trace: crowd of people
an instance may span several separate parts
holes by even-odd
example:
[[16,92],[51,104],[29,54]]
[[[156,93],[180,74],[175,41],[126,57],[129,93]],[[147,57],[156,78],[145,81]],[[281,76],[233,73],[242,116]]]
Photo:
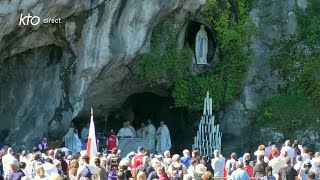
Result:
[[[143,121],[141,124],[140,128],[136,131],[134,127],[132,126],[130,121],[123,121],[123,127],[119,130],[117,135],[112,129],[107,138],[107,142],[106,146],[110,151],[113,147],[118,146],[118,140],[121,138],[140,138],[144,139],[147,143],[145,148],[150,154],[150,152],[154,153],[157,152],[161,154],[166,150],[170,150],[172,145],[171,144],[171,139],[169,129],[164,121],[160,121],[159,127],[156,129],[152,122],[152,121],[149,117],[146,122],[147,126]],[[75,127],[73,123],[71,125],[67,133],[62,140],[65,144],[65,147],[73,153],[86,149],[89,132],[89,123],[87,123],[85,127],[82,128],[81,132]],[[42,138],[44,139],[38,146],[39,149],[45,149],[48,147],[46,138]],[[98,144],[101,145],[101,144],[98,140]]]
[[29,179],[57,180],[64,179],[76,180],[80,179],[113,180],[127,180],[131,179],[144,180],[152,180],[156,179],[163,180],[207,180],[216,179],[247,180],[251,179],[272,180],[311,180],[320,179],[320,152],[313,153],[306,147],[302,147],[297,140],[292,143],[287,139],[282,147],[278,147],[272,143],[269,143],[266,148],[263,144],[259,146],[253,157],[248,153],[244,153],[242,157],[238,157],[237,153],[232,153],[229,158],[225,158],[218,149],[214,151],[214,157],[200,156],[197,150],[190,151],[186,149],[182,152],[182,156],[175,154],[171,156],[170,151],[166,151],[162,154],[150,154],[143,147],[139,147],[136,152],[131,152],[124,157],[121,157],[121,151],[115,147],[108,153],[99,153],[94,157],[89,158],[86,154],[77,153],[66,156],[64,152],[59,150],[48,150],[46,154],[40,152],[38,147],[34,147],[32,152],[24,151],[21,154],[17,153],[10,147],[5,147],[1,150],[6,152],[1,159],[2,161],[0,170],[4,179],[12,180]]

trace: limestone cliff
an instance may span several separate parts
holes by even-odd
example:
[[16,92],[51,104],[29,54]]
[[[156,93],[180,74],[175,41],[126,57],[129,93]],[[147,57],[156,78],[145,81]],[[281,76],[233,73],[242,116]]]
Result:
[[222,131],[224,131],[226,152],[243,149],[250,149],[251,146],[260,143],[257,134],[251,134],[254,133],[259,132],[259,130],[251,128],[250,123],[249,111],[256,109],[259,104],[260,103],[267,98],[272,96],[277,93],[278,87],[285,83],[279,79],[275,73],[271,71],[270,63],[270,59],[273,54],[279,47],[279,42],[286,37],[297,33],[297,21],[293,11],[296,8],[306,9],[307,2],[303,0],[294,1],[296,0],[270,1],[258,0],[254,2],[254,7],[250,13],[250,16],[258,31],[257,35],[253,36],[251,47],[254,53],[253,59],[248,71],[248,73],[242,88],[241,94],[238,100],[226,106],[223,110],[219,112],[219,118],[222,124]]
[[[152,29],[167,18],[174,15],[182,27],[191,15],[196,13],[205,2],[204,0],[93,0],[89,1],[83,0],[75,1],[71,0],[33,1],[25,1],[21,0],[15,1],[5,0],[0,3],[0,102],[0,121],[2,130],[9,130],[6,141],[18,148],[22,145],[29,147],[44,134],[54,138],[62,137],[72,119],[84,110],[89,110],[90,106],[94,107],[96,113],[119,105],[132,93],[144,91],[153,91],[130,79],[131,73],[130,65],[136,61],[139,56],[148,50]],[[32,21],[35,25],[19,25],[21,14],[39,17],[41,21],[38,25],[36,19]],[[54,19],[61,19],[61,23],[53,24],[42,23],[45,18]]]

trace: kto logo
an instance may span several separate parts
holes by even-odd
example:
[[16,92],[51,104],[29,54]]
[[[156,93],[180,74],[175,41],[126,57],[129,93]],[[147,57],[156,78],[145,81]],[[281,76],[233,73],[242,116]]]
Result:
[[37,16],[31,16],[29,13],[27,16],[23,16],[23,14],[20,15],[19,25],[29,25],[29,23],[34,26],[38,25],[40,22],[41,21],[39,17]]

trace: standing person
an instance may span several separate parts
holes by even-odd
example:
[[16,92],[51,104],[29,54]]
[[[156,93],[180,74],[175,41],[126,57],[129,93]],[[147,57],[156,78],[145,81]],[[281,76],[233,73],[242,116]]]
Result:
[[41,143],[38,144],[38,148],[40,151],[48,149],[48,147],[47,138],[45,137],[43,137]]
[[68,174],[69,180],[79,180],[77,179],[76,179],[77,173],[78,167],[79,169],[79,164],[77,160],[75,160],[75,159],[71,161],[70,164],[70,171],[69,169]]
[[83,150],[86,149],[87,145],[87,141],[89,133],[90,122],[89,124],[89,121],[81,131],[81,137],[83,145]]
[[45,176],[45,172],[43,166],[42,165],[40,166],[35,167],[35,171],[36,175],[34,179],[35,180],[48,180],[48,178],[49,177]]
[[143,138],[144,140],[145,136],[145,124],[142,122],[140,126],[140,128],[141,129],[137,130],[136,134],[137,132],[137,137],[139,138]]
[[272,171],[272,167],[271,166],[267,166],[265,170],[266,171],[266,175],[260,179],[263,180],[276,180],[275,176],[271,175],[273,174]]
[[288,157],[284,159],[285,165],[284,163],[284,167],[280,168],[279,173],[278,171],[278,175],[276,179],[279,180],[297,180],[298,178],[298,174],[296,170],[292,167],[291,166],[291,162],[290,157],[289,159]]
[[176,154],[175,153],[172,157],[172,159],[173,163],[168,167],[168,176],[170,177],[174,180],[182,180],[185,173],[186,174],[187,174],[187,170],[185,166],[181,163],[180,155]]
[[188,171],[188,175],[189,173],[193,179],[194,179],[196,171],[195,173],[195,169],[198,164],[198,161],[196,159],[192,159],[189,167],[187,170]]
[[250,178],[253,177],[254,177],[253,169],[250,165],[250,160],[245,160],[244,166],[243,170],[247,172]]
[[181,163],[182,163],[186,166],[187,170],[190,165],[191,160],[192,158],[190,156],[190,151],[188,149],[184,149],[186,150],[183,150],[183,157],[181,157]]
[[133,135],[133,137],[137,137],[137,134],[135,129],[132,125],[130,121],[127,121],[128,127],[131,131]]
[[310,159],[309,154],[308,155],[309,151],[308,147],[303,147],[301,155],[302,162],[304,162],[308,159]]
[[148,156],[144,156],[142,160],[142,165],[138,166],[136,169],[136,174],[138,174],[140,172],[144,172],[146,176],[147,177],[148,177],[150,173],[154,171],[154,169],[150,164],[150,160]]
[[82,158],[81,163],[83,164],[78,168],[77,175],[77,179],[80,179],[81,177],[92,178],[95,168],[94,166],[90,165],[89,164],[89,157],[86,155],[85,154]]
[[300,170],[300,172],[298,172],[298,179],[303,180],[308,180],[308,171],[309,173],[312,166],[311,162],[310,160],[306,160],[303,165],[303,166]]
[[[227,172],[227,176],[229,176],[233,173],[232,172],[236,170],[237,166],[237,159],[236,161],[237,157],[237,154],[234,152],[233,152],[230,157],[231,159],[227,161],[226,166],[226,168],[225,166]],[[243,167],[243,164],[242,165]]]
[[110,134],[107,138],[107,150],[109,154],[112,150],[112,149],[117,147],[118,145],[118,141],[117,137],[114,132],[112,128]]
[[211,162],[211,165],[214,171],[214,177],[218,180],[223,180],[224,174],[224,168],[225,162],[225,158],[223,158],[220,154],[219,150],[215,149],[217,150],[214,150],[214,157]]
[[272,152],[272,147],[274,144],[274,143],[270,141],[269,140],[268,145],[265,149],[265,151],[267,155],[268,159],[269,158]]
[[157,166],[157,174],[159,178],[157,179],[160,180],[169,180],[169,179],[166,173],[165,172],[165,168],[163,166],[159,166],[158,168]]
[[291,166],[293,166],[293,163],[295,151],[294,148],[291,147],[291,143],[290,140],[286,140],[284,146],[283,148],[282,146],[281,153],[282,155],[285,151],[286,152],[288,157],[290,158]]
[[250,178],[247,172],[243,170],[243,163],[242,161],[238,161],[236,164],[236,170],[232,172],[231,177],[230,179],[233,180],[249,180]]
[[133,138],[134,136],[134,135],[131,130],[130,131],[129,125],[127,121],[123,122],[123,128],[120,129],[117,135],[117,137],[122,138]]
[[157,143],[156,150],[158,154],[163,154],[163,152],[167,150],[170,151],[171,147],[171,142],[170,133],[168,128],[165,124],[164,121],[160,121],[160,127],[158,128],[156,133],[157,137]]
[[9,175],[8,180],[21,180],[22,177],[26,175],[21,169],[20,169],[18,160],[16,159],[11,159],[9,163],[8,163],[11,168],[11,173]]
[[74,153],[80,152],[82,149],[82,143],[80,138],[79,137],[79,132],[78,128],[75,128],[74,131],[75,146],[75,152]]
[[320,152],[316,152],[315,155],[315,157],[311,160],[312,166],[311,171],[313,171],[318,179],[320,179]]
[[208,169],[206,170],[212,173],[210,174],[214,174],[214,171],[211,165],[211,161],[208,156],[204,156],[202,157],[203,163],[203,165]]
[[257,163],[259,161],[258,156],[261,155],[262,155],[269,160],[269,156],[265,150],[265,146],[263,145],[261,145],[259,146],[257,151],[255,151],[254,155],[257,156]]
[[149,153],[155,153],[156,139],[156,131],[155,127],[152,123],[152,122],[150,118],[147,121],[147,126],[145,128],[145,137],[147,144],[146,150],[147,149]]
[[279,170],[282,166],[283,166],[284,162],[278,155],[278,149],[273,149],[272,152],[273,159],[268,162],[268,165],[272,167],[273,171],[273,175],[276,177],[277,177]]
[[265,174],[265,168],[267,167],[267,163],[264,162],[264,156],[265,155],[261,154],[259,155],[258,156],[258,161],[255,166],[254,169],[254,177],[257,179],[261,179]]
[[145,156],[145,152],[143,147],[138,147],[138,152],[132,159],[132,167],[135,169],[139,166],[143,164],[143,157]]
[[146,180],[146,174],[142,171],[138,173],[137,176],[137,180]]
[[94,161],[95,166],[94,168],[93,179],[96,180],[106,180],[107,178],[106,174],[107,174],[106,170],[100,166],[101,163],[99,158],[96,158]]
[[9,163],[13,161],[15,158],[13,154],[14,154],[14,152],[13,148],[9,147],[7,150],[6,156],[5,154],[2,158],[2,162],[4,174],[3,178],[4,177],[5,178],[9,175],[10,169],[11,171],[10,165]]
[[64,143],[65,141],[65,147],[71,151],[72,153],[72,154],[77,152],[77,148],[76,150],[77,144],[76,139],[74,135],[74,129],[75,131],[74,125],[75,124],[71,123],[70,127],[66,135],[63,138]]
[[298,172],[300,172],[300,170],[303,164],[301,160],[301,156],[299,155],[297,155],[296,160],[296,164],[294,165],[294,169]]

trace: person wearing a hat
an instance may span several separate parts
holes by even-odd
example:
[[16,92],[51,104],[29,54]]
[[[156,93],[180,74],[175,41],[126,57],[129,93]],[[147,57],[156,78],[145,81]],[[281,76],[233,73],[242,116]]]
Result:
[[303,166],[300,170],[299,174],[298,176],[300,180],[308,180],[308,172],[311,172],[310,169],[312,166],[311,162],[308,158],[305,162],[304,160]]
[[143,157],[145,156],[145,152],[144,148],[140,146],[139,148],[138,146],[138,154],[135,155],[132,159],[132,167],[136,169],[137,167],[143,164]]

